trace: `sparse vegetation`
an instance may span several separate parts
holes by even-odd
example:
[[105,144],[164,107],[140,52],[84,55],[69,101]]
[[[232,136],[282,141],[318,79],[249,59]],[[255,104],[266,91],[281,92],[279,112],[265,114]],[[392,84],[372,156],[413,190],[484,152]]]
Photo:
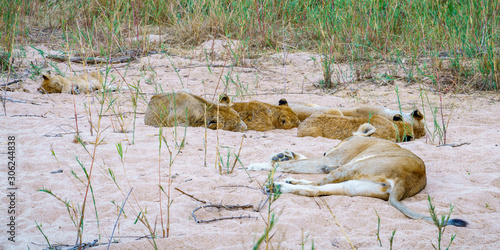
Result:
[[[72,171],[68,178],[76,182],[74,197],[59,196],[58,190],[46,188],[37,190],[53,197],[64,206],[77,232],[77,245],[83,245],[89,217],[97,222],[97,230],[100,241],[102,232],[101,204],[109,201],[100,200],[93,187],[95,171],[99,166],[123,200],[131,188],[126,171],[126,148],[119,142],[116,146],[124,176],[117,174],[116,166],[108,166],[105,159],[96,156],[105,141],[107,128],[101,127],[102,118],[109,117],[113,131],[121,133],[130,146],[135,144],[138,108],[148,102],[139,81],[131,83],[127,78],[128,64],[123,75],[110,76],[111,69],[119,73],[109,60],[131,50],[138,58],[153,51],[167,58],[182,87],[188,86],[189,76],[181,75],[179,67],[172,59],[172,52],[191,49],[210,39],[237,40],[242,44],[229,48],[224,58],[216,58],[205,50],[203,58],[211,75],[215,66],[222,66],[223,70],[218,76],[225,93],[232,91],[233,97],[244,98],[253,94],[248,82],[242,81],[236,67],[251,67],[248,60],[274,53],[290,53],[294,51],[313,51],[321,56],[316,59],[323,71],[319,86],[325,89],[334,89],[344,83],[371,79],[381,85],[400,79],[410,84],[421,83],[422,112],[430,109],[432,128],[426,126],[430,141],[445,144],[451,110],[447,118],[443,112],[443,95],[448,92],[465,91],[472,89],[498,91],[500,82],[500,2],[491,0],[445,1],[373,0],[363,1],[341,0],[282,0],[234,1],[222,0],[186,1],[72,0],[68,1],[0,0],[0,78],[20,78],[38,80],[43,71],[51,70],[62,75],[70,73],[60,69],[38,45],[50,44],[50,48],[65,56],[76,55],[86,59],[99,57],[109,61],[99,65],[105,69],[105,85],[116,78],[123,81],[129,90],[99,93],[79,104],[74,97],[72,104],[75,142],[81,146],[90,162],[84,162],[80,156],[75,159],[79,169]],[[153,248],[159,248],[155,239],[170,236],[173,201],[171,187],[175,174],[171,171],[176,158],[186,146],[186,126],[180,134],[175,126],[171,129],[160,128],[154,138],[158,140],[157,182],[154,191],[158,193],[158,214],[140,202],[132,191],[128,206],[133,216],[118,216],[117,222],[126,219],[138,221],[147,231],[147,238]],[[267,193],[267,212],[261,216],[266,226],[253,247],[273,248],[278,217],[274,203],[280,196],[279,188],[274,187],[274,170],[268,177],[268,189],[277,191]],[[232,174],[240,160],[243,138],[239,148],[220,145],[218,131],[214,166],[221,173]],[[141,81],[154,87],[154,93],[165,93],[155,68],[145,64],[139,69]],[[441,249],[441,238],[453,207],[447,217],[438,218],[429,197],[429,209],[438,229],[438,241],[434,248]],[[31,45],[45,61],[30,61],[23,50]],[[434,89],[439,96],[439,104],[433,105],[427,93],[427,88]],[[93,142],[84,141],[81,132],[82,127],[89,129]],[[42,224],[34,223],[50,247],[49,237],[41,230]],[[207,167],[207,134],[205,130],[204,147],[204,160]],[[380,235],[380,218],[378,214],[377,241],[382,246]],[[340,62],[350,65],[349,71],[337,66]],[[152,43],[150,35],[158,35],[160,42]],[[336,221],[347,241],[354,248],[340,224]],[[55,151],[50,147],[54,158],[60,164]],[[222,60],[224,65],[213,65],[216,60]],[[391,250],[396,231],[390,237]],[[86,118],[80,118],[82,105]],[[332,217],[336,218],[329,206],[325,203]],[[20,66],[24,61],[29,67],[24,69]],[[402,106],[396,86],[400,111]],[[132,124],[132,141],[128,135]],[[452,243],[456,235],[452,235],[448,248]],[[254,177],[247,173],[250,183]],[[309,234],[302,242],[303,249]],[[283,94],[287,87],[285,78]]]
[[[133,49],[146,53],[151,50],[164,50],[163,45],[155,45],[146,37],[150,34],[157,34],[165,41],[167,33],[170,45],[190,48],[211,38],[227,38],[243,41],[246,47],[255,49],[230,51],[238,62],[263,50],[285,50],[284,45],[300,50],[316,50],[324,55],[325,76],[324,83],[327,88],[331,85],[330,62],[382,61],[384,65],[395,61],[408,83],[426,77],[435,77],[436,70],[441,75],[450,75],[445,82],[460,88],[471,86],[484,90],[497,89],[500,78],[500,27],[499,2],[491,0],[473,1],[408,1],[385,0],[379,1],[309,0],[305,1],[287,0],[278,2],[270,0],[237,2],[214,0],[202,1],[170,1],[148,0],[136,2],[126,0],[66,1],[49,1],[43,4],[32,0],[1,0],[0,5],[0,39],[1,52],[5,55],[10,55],[13,49],[23,45],[50,41],[64,51],[77,51],[84,57],[99,56],[107,58],[118,52]],[[356,64],[355,68],[363,72],[366,65]]]
[[272,248],[270,240],[274,237],[276,232],[272,233],[271,232],[275,226],[278,220],[278,216],[277,216],[275,211],[276,207],[273,207],[273,203],[281,196],[280,186],[274,184],[275,176],[275,170],[278,165],[276,164],[274,168],[268,175],[267,180],[265,184],[264,190],[267,197],[267,214],[266,218],[262,217],[264,221],[266,226],[264,232],[254,245],[253,248],[255,250],[259,249],[260,245],[265,242],[265,250]]
[[[432,200],[430,196],[429,194],[428,196],[429,208],[429,212],[432,219],[438,230],[437,245],[437,247],[433,242],[432,245],[435,250],[442,249],[441,243],[444,232],[447,224],[453,211],[454,206],[450,205],[450,210],[448,214],[446,215],[441,215],[441,218],[439,218],[435,210],[435,206],[432,204]],[[452,234],[451,237],[450,241],[446,249],[449,249],[452,243],[456,236],[456,234]]]

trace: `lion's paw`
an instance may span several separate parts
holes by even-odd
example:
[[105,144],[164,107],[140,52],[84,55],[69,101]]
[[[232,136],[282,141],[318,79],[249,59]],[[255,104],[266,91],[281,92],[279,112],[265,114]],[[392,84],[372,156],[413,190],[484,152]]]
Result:
[[293,184],[290,184],[286,182],[274,182],[275,187],[277,187],[277,191],[279,191],[279,193],[287,193],[291,192],[293,188]]
[[313,181],[306,180],[302,179],[295,179],[291,177],[289,177],[285,179],[285,182],[291,185],[315,185]]
[[269,163],[251,163],[245,168],[250,171],[260,171],[265,170],[269,171],[273,168],[272,167]]
[[274,162],[280,162],[292,160],[296,158],[297,156],[294,152],[287,150],[285,150],[281,152],[271,156],[271,161]]
[[284,180],[286,183],[294,185],[298,183],[298,180],[291,177],[289,177]]
[[269,183],[267,183],[264,187],[264,192],[268,193],[278,193],[282,194],[285,193],[289,193],[293,191],[294,185],[286,182],[275,182],[271,184]]
[[265,193],[269,194],[270,193],[275,193],[280,192],[281,186],[282,185],[280,185],[275,182],[274,183],[270,184],[272,183],[267,183],[263,188]]

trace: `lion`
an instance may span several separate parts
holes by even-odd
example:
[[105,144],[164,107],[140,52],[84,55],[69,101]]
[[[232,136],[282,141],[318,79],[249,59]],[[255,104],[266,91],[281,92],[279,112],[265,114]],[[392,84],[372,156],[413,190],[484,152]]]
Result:
[[390,109],[382,106],[375,105],[373,106],[364,106],[356,108],[341,108],[339,109],[344,116],[361,117],[367,118],[371,115],[377,115],[382,116],[390,120],[396,115],[402,115],[402,120],[407,123],[411,125],[413,133],[413,137],[416,139],[423,137],[426,133],[425,124],[423,120],[424,117],[422,113],[417,109],[410,113],[406,113]]
[[247,129],[247,125],[241,120],[237,112],[232,108],[223,104],[217,104],[211,103],[200,97],[186,92],[181,91],[169,93],[154,95],[149,102],[144,118],[144,124],[157,127],[162,126],[187,126],[196,127],[205,126],[211,129],[220,129],[238,132],[243,132]]
[[301,122],[303,121],[315,113],[328,113],[328,114],[341,116],[343,115],[341,111],[339,109],[335,108],[327,107],[323,107],[312,103],[304,102],[289,102],[288,104],[291,109],[296,113],[298,117]]
[[300,120],[303,121],[313,114],[318,112],[331,114],[331,115],[356,117],[361,118],[368,118],[373,115],[378,115],[386,118],[392,121],[396,114],[400,114],[403,121],[411,125],[413,133],[413,138],[416,139],[423,137],[426,133],[425,124],[423,120],[424,117],[421,112],[417,109],[410,113],[406,113],[389,109],[385,107],[376,105],[372,106],[365,106],[354,108],[341,108],[323,107],[312,103],[302,102],[290,102],[289,105],[294,112],[298,115]]
[[[414,212],[399,201],[415,195],[426,187],[426,171],[424,162],[418,156],[394,143],[380,138],[368,137],[377,130],[371,124],[363,124],[354,135],[342,141],[336,146],[326,152],[323,156],[309,159],[302,155],[286,150],[271,157],[271,162],[263,163],[253,163],[248,166],[248,170],[258,171],[263,170],[271,171],[272,170],[290,173],[323,173],[328,175],[318,181],[298,180],[289,178],[282,182],[275,182],[272,188],[284,193],[290,193],[307,196],[337,195],[362,196],[384,199],[410,219],[422,219],[429,222],[434,223],[431,217]],[[464,228],[469,223],[460,219],[450,219],[446,224]]]
[[249,130],[262,131],[266,131],[274,129],[290,129],[298,127],[300,122],[299,118],[297,116],[288,105],[287,99],[281,99],[278,105],[274,105],[254,100],[247,102],[230,103],[229,97],[226,95],[221,97],[221,103],[230,104],[232,108],[238,112],[240,117],[247,125]]
[[333,139],[338,139],[342,140],[350,137],[363,123],[370,123],[378,130],[372,135],[375,137],[397,142],[413,140],[413,135],[412,126],[402,120],[401,115],[398,114],[394,115],[393,120],[391,121],[382,116],[376,115],[365,118],[331,115],[323,113],[315,113],[300,124],[297,131],[297,136],[302,137],[310,136],[315,137],[323,137]]
[[66,77],[58,75],[52,75],[50,72],[42,74],[43,81],[41,85],[38,89],[39,92],[48,94],[53,93],[60,93],[77,94],[82,93],[86,94],[102,90],[102,76],[100,72],[96,71],[90,73],[86,73],[80,76]]

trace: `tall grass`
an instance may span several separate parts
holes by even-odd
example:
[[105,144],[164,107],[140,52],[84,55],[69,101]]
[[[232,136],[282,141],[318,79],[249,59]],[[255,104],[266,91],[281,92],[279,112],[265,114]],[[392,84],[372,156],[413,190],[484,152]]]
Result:
[[[195,46],[210,38],[223,37],[245,41],[252,54],[269,49],[280,51],[286,49],[284,44],[291,48],[313,50],[324,53],[326,40],[329,57],[335,58],[337,62],[382,59],[401,62],[400,58],[406,58],[404,68],[413,70],[407,74],[411,78],[417,63],[423,58],[439,59],[445,57],[451,61],[445,68],[456,75],[457,81],[484,89],[497,89],[500,78],[500,2],[495,0],[440,1],[434,0],[415,1],[411,0],[372,0],[364,1],[342,0],[246,0],[240,1],[218,0],[194,1],[188,0],[170,1],[150,0],[138,1],[120,0],[68,1],[0,0],[0,50],[10,53],[15,45],[50,41],[68,50],[81,46],[81,37],[92,51],[104,55],[129,48],[154,49],[143,35],[154,34],[169,34],[169,43],[187,47]],[[45,34],[50,30],[50,35]]]

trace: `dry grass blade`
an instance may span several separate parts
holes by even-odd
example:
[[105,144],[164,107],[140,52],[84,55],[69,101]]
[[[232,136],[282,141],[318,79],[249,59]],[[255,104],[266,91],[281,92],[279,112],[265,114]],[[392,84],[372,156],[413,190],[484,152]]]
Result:
[[353,250],[356,249],[351,242],[349,238],[345,232],[343,228],[340,224],[335,215],[332,211],[327,202],[321,197],[318,197],[321,199],[328,209],[330,213],[334,219],[337,225],[340,229],[344,235],[344,236],[349,243],[351,247]]
[[113,228],[112,233],[109,240],[107,249],[109,249],[110,244],[111,246],[111,241],[112,241],[115,230],[118,223],[118,221],[122,213],[126,203],[133,189],[134,188],[131,188],[123,203],[118,216],[115,223]]

